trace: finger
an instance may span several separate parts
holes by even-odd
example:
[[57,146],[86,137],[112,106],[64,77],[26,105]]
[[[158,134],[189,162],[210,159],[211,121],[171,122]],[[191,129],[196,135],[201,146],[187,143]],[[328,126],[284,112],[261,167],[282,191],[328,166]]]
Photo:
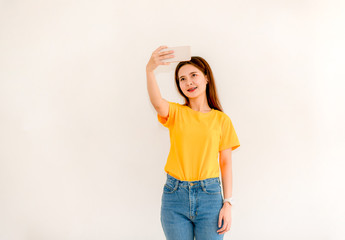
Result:
[[163,49],[168,48],[166,45],[162,45],[164,46],[161,46],[154,51],[154,53],[156,53]]
[[158,52],[157,54],[159,57],[164,56],[170,54],[171,54],[175,51],[171,50],[170,51],[166,51]]
[[172,58],[175,56],[173,55],[167,55],[163,56],[160,56],[159,58],[160,60],[165,59]]
[[169,65],[171,62],[157,61],[156,64],[161,65]]
[[171,63],[169,62],[165,62],[161,60],[172,58],[175,56],[173,55],[169,55],[171,56],[168,56],[156,58],[155,62],[157,63],[155,64],[164,65],[168,65]]
[[222,228],[217,230],[217,232],[223,232],[225,229],[226,231],[226,229],[228,226],[229,225],[225,223],[225,225],[224,223]]
[[217,233],[219,234],[223,234],[229,231],[231,229],[229,228],[225,229],[224,231],[220,232]]
[[222,224],[222,217],[223,219],[222,215],[219,216],[218,227],[220,228]]
[[230,229],[229,225],[224,232],[224,233],[229,231]]

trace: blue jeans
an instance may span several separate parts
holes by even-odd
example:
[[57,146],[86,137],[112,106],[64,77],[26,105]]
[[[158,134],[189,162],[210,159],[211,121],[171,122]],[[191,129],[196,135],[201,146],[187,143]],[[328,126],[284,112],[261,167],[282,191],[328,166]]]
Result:
[[223,239],[224,234],[218,234],[217,230],[221,228],[222,226],[218,228],[219,213],[223,205],[223,199],[221,191],[220,178],[210,178],[198,181],[181,181],[167,174],[167,179],[163,189],[161,211],[161,222],[163,230],[167,240],[194,240],[194,236],[196,240],[216,240]]

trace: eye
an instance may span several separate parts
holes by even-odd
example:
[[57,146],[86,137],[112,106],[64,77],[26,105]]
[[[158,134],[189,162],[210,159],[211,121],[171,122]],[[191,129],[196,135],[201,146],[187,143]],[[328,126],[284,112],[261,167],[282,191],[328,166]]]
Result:
[[183,78],[180,79],[181,81],[185,79]]
[[196,76],[195,72],[192,76]]

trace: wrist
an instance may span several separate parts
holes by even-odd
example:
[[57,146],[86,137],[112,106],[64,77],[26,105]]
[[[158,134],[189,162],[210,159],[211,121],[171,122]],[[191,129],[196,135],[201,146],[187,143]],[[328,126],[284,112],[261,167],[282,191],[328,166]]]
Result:
[[154,69],[150,68],[151,67],[146,67],[146,72],[149,73],[154,73]]
[[232,197],[227,198],[223,199],[223,204],[226,203],[227,203],[231,206],[233,206],[234,201]]

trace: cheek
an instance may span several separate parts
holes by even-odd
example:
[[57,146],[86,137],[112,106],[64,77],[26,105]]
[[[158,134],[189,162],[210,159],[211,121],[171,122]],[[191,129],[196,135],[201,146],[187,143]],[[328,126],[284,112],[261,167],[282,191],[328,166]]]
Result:
[[195,79],[195,82],[199,84],[199,85],[203,83],[204,81],[205,83],[205,80],[200,78],[196,78],[198,79]]

